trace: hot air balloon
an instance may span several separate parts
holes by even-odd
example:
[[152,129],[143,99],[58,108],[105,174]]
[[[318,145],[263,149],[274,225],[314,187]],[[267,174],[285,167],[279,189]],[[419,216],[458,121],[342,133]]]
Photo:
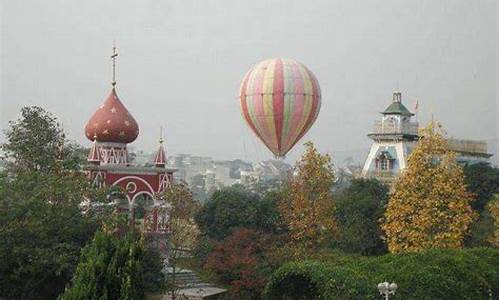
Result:
[[248,71],[241,82],[239,97],[243,118],[251,129],[275,156],[279,158],[284,157],[293,146],[301,139],[314,123],[319,113],[321,105],[321,93],[319,84],[314,74],[302,64],[294,60],[277,58],[262,61]]

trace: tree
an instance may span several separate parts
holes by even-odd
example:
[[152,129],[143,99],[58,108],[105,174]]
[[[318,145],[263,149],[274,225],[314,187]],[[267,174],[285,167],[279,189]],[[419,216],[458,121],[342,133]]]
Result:
[[494,229],[493,233],[491,236],[488,240],[493,247],[498,247],[499,241],[499,201],[498,194],[495,194],[493,198],[488,205],[488,211],[494,222],[493,221]]
[[466,188],[462,169],[457,163],[454,155],[448,148],[441,129],[435,123],[430,123],[422,132],[422,137],[417,144],[408,159],[408,166],[395,183],[393,192],[390,197],[385,216],[385,221],[382,227],[386,235],[390,252],[418,251],[430,248],[458,248],[462,247],[465,236],[475,216],[470,205],[472,198]]
[[88,242],[99,225],[98,220],[91,215],[83,215],[79,206],[84,198],[93,194],[93,190],[82,173],[78,171],[77,155],[74,147],[69,147],[54,117],[39,107],[23,108],[21,118],[11,123],[11,127],[6,132],[7,142],[1,146],[8,158],[8,165],[6,171],[0,178],[0,242],[0,294],[6,298],[36,299],[54,299],[64,288],[71,278],[75,270],[81,248]]
[[475,199],[472,203],[472,206],[476,211],[481,212],[493,195],[498,193],[499,185],[499,173],[498,168],[494,167],[487,163],[477,163],[464,166],[464,171],[465,181],[468,191],[474,195]]
[[77,167],[81,157],[78,153],[80,147],[65,140],[65,135],[57,120],[53,115],[41,108],[36,106],[22,108],[21,112],[21,116],[18,120],[9,122],[9,128],[5,132],[7,142],[0,147],[4,151],[8,164],[8,170],[15,173],[36,171],[45,172],[50,172],[56,165],[56,161],[62,161],[65,168],[73,168]]
[[295,174],[288,182],[279,205],[280,212],[284,220],[288,227],[291,243],[297,251],[297,256],[301,251],[305,254],[313,252],[337,233],[337,227],[334,218],[334,214],[335,208],[331,190],[334,183],[334,175],[330,157],[328,154],[322,155],[316,150],[312,142],[307,142],[305,152],[300,160],[295,167]]
[[181,287],[178,281],[177,276],[179,270],[179,261],[184,257],[188,256],[195,246],[199,235],[199,231],[193,218],[199,208],[198,202],[194,200],[192,194],[187,186],[183,181],[179,183],[171,183],[162,194],[158,195],[158,201],[165,204],[168,208],[169,224],[167,243],[168,275],[167,273],[167,288],[170,293],[171,299],[176,299],[179,291]]
[[131,231],[127,232],[124,236],[114,236],[108,233],[97,231],[92,242],[82,250],[81,258],[70,288],[64,294],[60,300],[83,299],[145,299],[144,289],[145,290],[143,263],[145,258],[145,251],[143,242],[137,232]]
[[270,243],[270,236],[262,234],[252,229],[241,228],[235,230],[227,237],[222,241],[216,242],[214,249],[209,255],[206,263],[204,267],[216,273],[224,283],[229,284],[235,297],[239,299],[260,299],[260,294],[266,282],[266,276],[270,274],[266,252],[268,249],[267,245]]
[[222,240],[228,236],[237,228],[246,228],[265,233],[272,233],[279,230],[279,214],[276,207],[276,198],[269,194],[263,198],[258,195],[247,190],[241,186],[233,186],[220,189],[213,193],[209,199],[201,208],[195,219],[203,235],[207,236],[214,239]]
[[384,185],[375,179],[354,179],[351,184],[336,200],[336,210],[335,217],[337,221],[339,229],[339,237],[336,243],[339,248],[348,253],[356,253],[364,255],[379,255],[387,252],[387,247],[382,238],[383,234],[378,223],[384,213],[388,198],[388,188]]

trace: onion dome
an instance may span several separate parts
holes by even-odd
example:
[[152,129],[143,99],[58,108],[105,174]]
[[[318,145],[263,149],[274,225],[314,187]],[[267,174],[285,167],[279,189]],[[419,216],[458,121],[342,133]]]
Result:
[[165,167],[166,161],[166,156],[165,151],[163,145],[163,139],[160,139],[159,144],[160,142],[159,148],[156,153],[154,161],[154,165],[157,167]]
[[85,132],[88,139],[92,141],[96,140],[100,142],[131,143],[137,138],[139,131],[138,124],[119,99],[114,87],[105,101],[92,116],[87,123],[85,127]]
[[99,149],[97,145],[97,141],[95,135],[94,138],[94,142],[89,152],[87,159],[87,161],[93,164],[100,164],[101,160],[101,157]]

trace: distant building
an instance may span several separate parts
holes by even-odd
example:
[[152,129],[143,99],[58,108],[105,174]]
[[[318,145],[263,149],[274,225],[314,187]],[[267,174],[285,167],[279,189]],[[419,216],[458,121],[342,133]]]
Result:
[[406,108],[402,102],[401,92],[394,92],[392,102],[382,113],[382,119],[375,122],[372,132],[367,135],[374,141],[363,168],[362,173],[362,177],[375,177],[384,181],[389,181],[403,169],[406,167],[406,161],[408,156],[414,147],[418,138],[418,123],[412,120],[413,114]]
[[[391,183],[402,170],[406,168],[406,164],[408,157],[414,148],[419,138],[418,132],[419,126],[418,122],[412,120],[413,114],[406,108],[402,102],[401,92],[394,92],[392,102],[382,114],[382,119],[375,122],[372,132],[367,135],[374,141],[367,157],[360,176],[367,178],[376,178],[387,183]],[[483,141],[463,140],[451,138],[447,139],[450,150],[457,152],[457,161],[461,164],[468,164],[482,162],[488,162],[492,154],[487,152],[487,144]]]

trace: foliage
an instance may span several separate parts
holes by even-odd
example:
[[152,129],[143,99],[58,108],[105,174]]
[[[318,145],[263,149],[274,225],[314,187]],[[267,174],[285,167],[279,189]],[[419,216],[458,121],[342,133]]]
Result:
[[[63,199],[56,204],[48,203],[45,189],[53,191],[55,195],[60,195],[66,199],[78,196],[64,190],[72,188],[74,183],[60,180],[58,184],[51,183],[55,178],[43,178],[37,175],[39,185],[34,190],[21,192],[22,187],[16,182],[0,195],[0,241],[0,294],[8,298],[33,299],[53,299],[63,290],[65,285],[71,278],[76,266],[80,250],[92,236],[93,232],[96,228],[96,224],[92,219],[82,216],[77,205],[70,203],[61,203]],[[48,188],[43,187],[47,183]],[[14,192],[8,195],[10,191]]]
[[336,200],[336,210],[335,217],[337,221],[339,229],[339,237],[336,246],[348,253],[358,253],[364,255],[379,255],[387,252],[387,247],[382,238],[382,232],[377,221],[383,216],[388,197],[388,188],[384,185],[375,179],[354,179],[351,184]]
[[499,185],[499,173],[498,168],[494,167],[487,163],[477,163],[464,166],[465,183],[467,186],[468,191],[474,195],[475,199],[471,206],[477,211],[481,212],[484,208],[489,200],[493,197],[493,195],[498,193]]
[[144,292],[145,288],[144,281],[143,265],[145,253],[143,242],[140,240],[140,236],[135,232],[131,231],[127,233],[123,237],[115,236],[98,231],[95,235],[93,241],[83,249],[79,263],[74,277],[72,281],[72,285],[64,294],[61,299],[65,300],[74,299],[144,299]]
[[291,244],[295,247],[297,256],[308,255],[315,251],[331,238],[337,233],[337,228],[334,216],[335,207],[331,191],[334,181],[334,174],[330,156],[328,154],[322,155],[316,150],[312,142],[307,142],[305,152],[302,157],[297,163],[295,167],[295,175],[291,178],[282,194],[282,198],[279,204],[279,209],[284,220],[288,227]]
[[328,263],[315,261],[291,262],[284,265],[272,275],[265,290],[265,296],[269,299],[381,299],[376,284],[386,281],[398,283],[398,289],[391,299],[498,299],[498,250],[489,248],[477,248],[464,250],[450,249],[433,249],[415,253],[391,254],[375,257],[367,257],[349,260],[344,263]]
[[488,205],[488,211],[493,220],[494,220],[493,225],[494,230],[492,235],[489,237],[488,241],[492,246],[497,247],[498,247],[499,241],[499,198],[497,193],[493,198]]
[[440,129],[432,123],[421,132],[423,136],[418,142],[408,159],[408,166],[395,183],[393,192],[390,197],[387,209],[385,213],[385,221],[382,227],[387,237],[387,243],[390,252],[417,251],[430,248],[457,248],[462,247],[464,238],[474,217],[470,204],[472,199],[464,183],[462,168],[457,164],[454,154],[449,151]]
[[167,205],[169,220],[169,233],[166,241],[167,247],[168,266],[170,271],[166,279],[166,289],[169,290],[171,298],[176,299],[180,286],[176,278],[179,271],[178,264],[180,260],[193,250],[198,239],[199,233],[198,227],[195,223],[193,217],[199,209],[199,203],[193,199],[192,193],[184,182],[178,183],[171,183],[167,189],[162,194],[158,195],[158,201]]
[[52,115],[37,107],[27,107],[22,110],[21,118],[10,123],[10,127],[6,132],[6,143],[1,146],[8,158],[7,169],[0,176],[0,273],[0,295],[7,298],[34,299],[53,299],[64,290],[64,286],[69,282],[76,268],[81,248],[91,239],[101,220],[106,219],[106,214],[97,215],[90,213],[82,214],[80,205],[84,199],[101,199],[105,196],[91,188],[87,180],[79,170],[79,161],[81,157],[81,149],[67,142],[61,129]]
[[237,228],[246,228],[265,233],[271,233],[280,230],[280,221],[279,214],[276,207],[276,194],[269,194],[262,198],[256,194],[252,193],[240,186],[225,187],[213,193],[209,200],[202,206],[198,214],[196,214],[195,219],[199,227],[202,234],[214,239],[222,240],[228,236]]
[[9,122],[10,127],[5,132],[7,142],[0,147],[4,152],[8,162],[8,169],[12,172],[29,172],[33,171],[50,172],[56,165],[56,161],[62,161],[64,167],[73,169],[78,167],[81,157],[79,154],[80,147],[74,144],[69,143],[65,140],[65,136],[62,129],[53,115],[36,106],[22,108],[21,112],[21,116],[18,120]]
[[215,272],[223,282],[230,285],[233,295],[239,299],[259,298],[260,292],[264,288],[266,271],[269,271],[267,264],[266,252],[270,237],[259,233],[251,229],[242,228],[236,230],[229,236],[220,242],[216,242],[214,250],[209,255],[205,267]]

